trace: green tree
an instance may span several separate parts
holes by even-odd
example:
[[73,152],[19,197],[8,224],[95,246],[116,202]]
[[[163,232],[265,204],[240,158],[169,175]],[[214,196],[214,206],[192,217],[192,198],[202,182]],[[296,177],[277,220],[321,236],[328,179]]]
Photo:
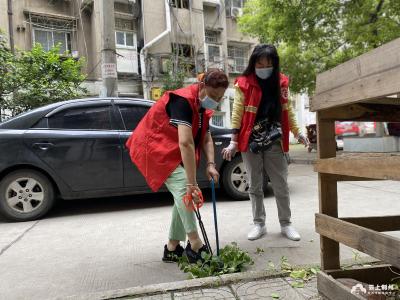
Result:
[[0,30],[0,109],[2,103],[6,102],[5,96],[11,93],[16,87],[15,72],[16,74],[16,61],[14,56],[11,51],[8,47],[5,39]]
[[48,51],[45,51],[40,44],[36,44],[30,51],[21,51],[15,56],[11,55],[6,48],[1,50],[0,59],[4,58],[7,68],[2,75],[1,81],[5,78],[5,87],[0,87],[0,107],[11,111],[13,115],[20,113],[24,111],[44,105],[74,98],[81,96],[87,92],[81,85],[85,78],[81,71],[84,60],[76,60],[66,55],[60,54],[59,47],[55,47]]
[[185,69],[186,64],[179,59],[177,64],[174,66],[173,62],[169,59],[166,63],[166,71],[163,75],[161,80],[163,85],[162,86],[161,91],[162,95],[165,91],[169,91],[178,89],[183,87],[186,74],[186,67]]
[[258,38],[265,43],[271,43],[277,46],[281,59],[281,65],[282,71],[291,77],[291,91],[296,92],[306,92],[310,93],[314,92],[316,74],[322,72],[392,40],[400,36],[400,0],[259,0],[248,0],[245,6],[243,15],[239,21],[240,29],[245,33]]

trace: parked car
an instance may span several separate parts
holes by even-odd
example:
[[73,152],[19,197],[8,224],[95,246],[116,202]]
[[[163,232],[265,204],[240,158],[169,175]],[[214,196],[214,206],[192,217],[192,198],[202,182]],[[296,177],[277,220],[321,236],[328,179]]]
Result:
[[[151,192],[142,176],[131,161],[125,142],[153,102],[140,99],[102,98],[65,101],[49,105],[27,112],[0,124],[0,214],[10,220],[19,221],[33,220],[44,216],[52,207],[56,198],[69,199],[104,197],[144,193]],[[221,182],[224,189],[233,199],[248,199],[248,178],[239,154],[231,162],[223,161],[220,154],[221,150],[229,144],[230,139],[229,130],[210,125],[210,130],[214,140],[217,166],[221,175]],[[205,161],[203,160],[197,176],[201,189],[210,186],[205,174]],[[160,191],[167,191],[164,186]]]
[[335,132],[336,136],[341,136],[358,135],[360,130],[358,125],[357,122],[350,121],[346,121],[342,122],[337,121],[336,123],[335,121]]

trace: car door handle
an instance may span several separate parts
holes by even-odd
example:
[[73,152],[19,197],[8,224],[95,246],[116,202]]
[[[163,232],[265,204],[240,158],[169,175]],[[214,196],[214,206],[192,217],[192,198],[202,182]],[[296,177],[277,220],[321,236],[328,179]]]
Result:
[[49,143],[45,142],[47,143],[34,143],[33,146],[34,148],[42,150],[47,150],[55,145],[53,143]]
[[215,145],[219,146],[222,145],[222,142],[215,142]]

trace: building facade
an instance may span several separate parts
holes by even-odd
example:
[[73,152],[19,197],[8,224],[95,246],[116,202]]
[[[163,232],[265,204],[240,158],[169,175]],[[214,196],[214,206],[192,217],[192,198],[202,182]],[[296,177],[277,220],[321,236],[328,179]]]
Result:
[[[245,0],[154,0],[152,1],[142,1],[142,25],[144,34],[143,43],[140,54],[144,97],[156,100],[160,96],[163,83],[162,79],[164,74],[171,71],[171,65],[185,69],[186,84],[196,81],[196,75],[210,68],[219,68],[225,70],[229,75],[231,83],[244,69],[247,64],[250,52],[257,42],[257,40],[239,33],[236,19],[241,16]],[[213,116],[212,122],[216,125],[229,127],[233,95],[232,84],[226,93],[226,98]]]
[[[251,50],[258,41],[240,33],[237,24],[237,18],[241,16],[244,0],[114,0],[114,12],[110,12],[110,18],[114,18],[118,83],[118,96],[140,97],[157,100],[160,96],[165,74],[174,71],[177,67],[184,68],[186,85],[196,81],[196,75],[210,68],[221,68],[228,73],[231,81],[244,70]],[[67,52],[75,58],[85,57],[86,62],[83,72],[88,75],[85,84],[91,95],[99,95],[102,83],[101,57],[102,51],[101,47],[102,41],[100,10],[100,0],[0,0],[0,27],[9,41],[11,37],[16,49],[29,50],[36,43],[40,43],[45,50],[59,44],[61,53]],[[229,126],[233,89],[229,88],[226,94],[226,99],[216,113],[213,119],[214,125]]]

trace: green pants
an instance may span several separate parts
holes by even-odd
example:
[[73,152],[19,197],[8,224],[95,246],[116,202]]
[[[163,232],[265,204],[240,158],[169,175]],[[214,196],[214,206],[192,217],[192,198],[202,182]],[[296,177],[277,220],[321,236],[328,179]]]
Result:
[[187,183],[185,170],[182,166],[178,166],[174,172],[169,176],[165,183],[166,186],[173,196],[174,200],[174,204],[172,213],[172,217],[169,234],[169,239],[173,240],[186,241],[186,233],[197,232],[197,226],[195,216],[193,211],[188,211],[185,206],[182,200],[186,192],[186,183]]

